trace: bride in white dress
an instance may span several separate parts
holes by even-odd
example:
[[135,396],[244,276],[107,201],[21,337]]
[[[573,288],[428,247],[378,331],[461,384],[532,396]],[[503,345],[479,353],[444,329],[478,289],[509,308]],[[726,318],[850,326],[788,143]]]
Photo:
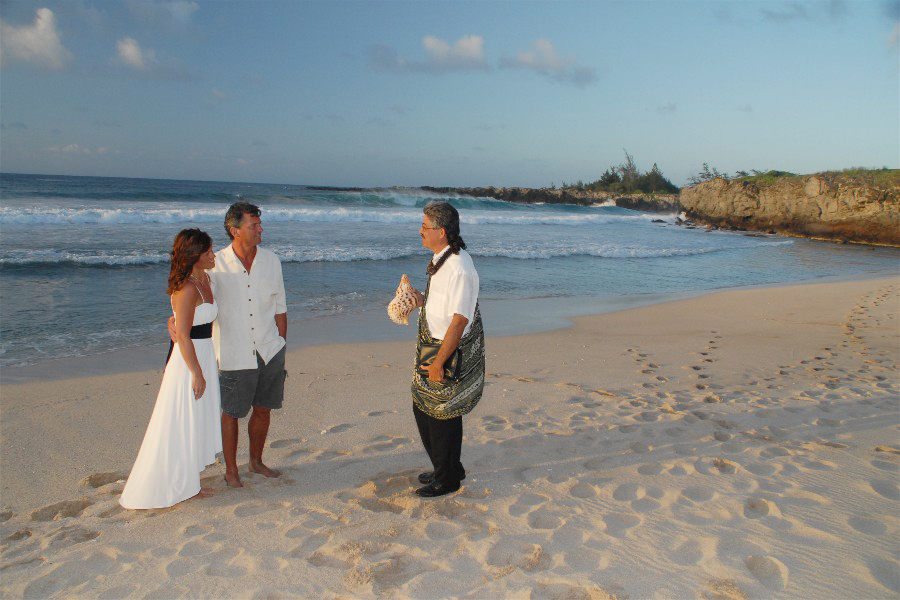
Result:
[[216,357],[211,338],[211,324],[218,314],[206,270],[216,266],[210,236],[198,229],[186,229],[177,234],[173,247],[168,293],[171,297],[175,318],[176,342],[167,364],[154,409],[139,452],[120,499],[120,504],[127,509],[147,509],[168,507],[194,496],[206,497],[212,495],[212,490],[200,486],[200,472],[216,460],[215,455],[222,450],[220,418],[220,395]]

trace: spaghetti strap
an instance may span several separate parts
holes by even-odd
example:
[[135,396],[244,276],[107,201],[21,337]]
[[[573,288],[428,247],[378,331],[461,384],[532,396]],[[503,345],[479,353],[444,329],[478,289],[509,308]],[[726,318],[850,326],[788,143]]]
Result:
[[[194,281],[188,279],[192,285],[196,288],[201,297],[201,304],[205,303],[212,304],[212,302],[207,302],[207,301],[199,285]],[[174,304],[174,293],[170,297],[170,303],[172,307],[173,313],[175,313]]]
[[207,302],[199,285],[196,281],[191,281],[197,290],[201,297],[202,303],[207,303]]

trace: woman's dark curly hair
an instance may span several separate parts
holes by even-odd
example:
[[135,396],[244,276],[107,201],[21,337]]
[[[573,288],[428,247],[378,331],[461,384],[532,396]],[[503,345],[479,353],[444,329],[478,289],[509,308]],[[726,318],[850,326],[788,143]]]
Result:
[[209,235],[200,229],[186,229],[179,232],[175,238],[171,255],[171,263],[168,283],[167,294],[171,295],[181,289],[201,255],[210,249],[212,243]]

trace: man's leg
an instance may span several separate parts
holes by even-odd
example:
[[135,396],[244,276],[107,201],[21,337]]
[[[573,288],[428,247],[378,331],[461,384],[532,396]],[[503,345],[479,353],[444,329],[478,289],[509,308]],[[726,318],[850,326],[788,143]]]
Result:
[[236,462],[236,455],[238,440],[238,420],[222,412],[221,419],[223,453],[226,469],[225,477],[227,484],[231,487],[244,487],[240,479]]
[[434,468],[434,461],[432,457],[432,453],[431,436],[429,428],[429,417],[414,404],[413,405],[413,411],[416,423],[424,449],[425,449],[433,468]]
[[256,370],[245,370],[219,371],[219,377],[222,413],[221,420],[223,452],[226,468],[225,479],[230,487],[243,487],[236,462],[236,455],[238,443],[239,419],[245,417],[249,411],[253,391],[256,387]]
[[285,358],[286,348],[282,348],[268,363],[264,363],[261,357],[257,356],[258,376],[251,414],[248,425],[248,433],[250,442],[249,471],[269,477],[280,477],[280,471],[270,468],[263,463],[262,456],[270,424],[271,410],[281,408],[283,401],[284,386],[286,374],[285,367]]
[[460,483],[460,463],[462,436],[462,417],[444,420],[427,417],[431,420],[429,430],[431,439],[432,459],[435,467],[434,478],[435,483],[448,488],[457,488]]
[[262,455],[270,423],[270,409],[258,406],[254,406],[248,423],[249,445],[249,470],[252,472],[262,474],[267,477],[276,477],[280,476],[280,472],[265,465],[262,460]]

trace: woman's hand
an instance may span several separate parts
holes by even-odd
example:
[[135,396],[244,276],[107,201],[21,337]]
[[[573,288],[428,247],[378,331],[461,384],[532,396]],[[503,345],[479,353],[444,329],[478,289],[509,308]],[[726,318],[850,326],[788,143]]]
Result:
[[192,389],[195,396],[195,400],[200,399],[203,395],[205,391],[206,383],[204,378],[202,372],[198,374],[192,374]]

